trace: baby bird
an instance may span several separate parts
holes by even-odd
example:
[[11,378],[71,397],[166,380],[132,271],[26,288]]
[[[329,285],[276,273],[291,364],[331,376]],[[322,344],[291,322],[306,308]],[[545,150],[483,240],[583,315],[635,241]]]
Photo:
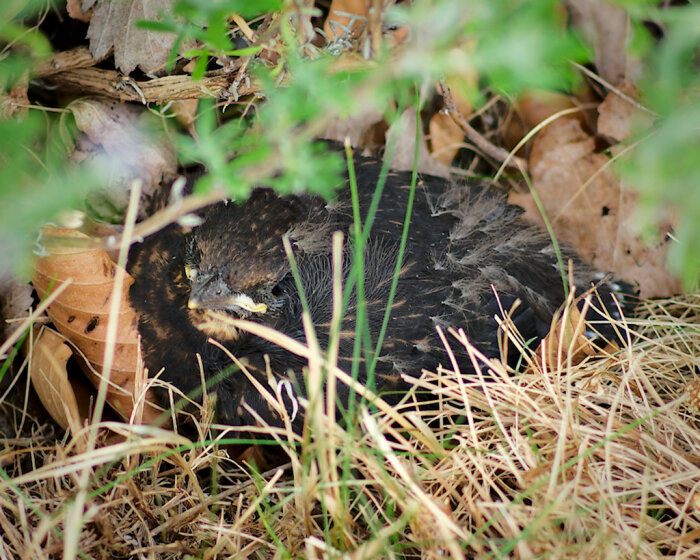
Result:
[[[189,232],[174,224],[131,249],[129,270],[135,280],[130,292],[131,303],[140,315],[140,331],[145,362],[152,375],[164,369],[161,377],[189,395],[201,390],[200,362],[210,392],[216,392],[216,420],[229,425],[281,424],[281,418],[250,379],[234,365],[227,354],[207,339],[213,338],[244,363],[246,369],[266,390],[280,395],[296,430],[304,423],[299,400],[305,396],[304,359],[220,319],[222,315],[246,319],[272,327],[301,342],[307,343],[301,317],[305,298],[321,349],[330,343],[333,272],[331,242],[334,231],[343,232],[342,277],[347,299],[339,335],[338,367],[349,373],[355,369],[360,383],[367,383],[388,402],[397,403],[411,387],[404,374],[414,377],[450,362],[435,327],[464,329],[471,342],[488,357],[501,356],[497,319],[518,302],[510,316],[523,338],[533,349],[547,333],[553,314],[565,301],[565,290],[555,250],[547,233],[523,221],[521,208],[507,204],[503,196],[476,184],[458,184],[434,176],[423,176],[417,184],[408,233],[383,342],[376,358],[370,352],[355,353],[356,333],[367,326],[372,346],[377,343],[392,290],[411,184],[411,173],[389,172],[363,253],[362,299],[358,297],[358,282],[348,282],[356,263],[351,196],[347,183],[330,203],[311,194],[279,196],[269,189],[257,188],[246,203],[219,203],[205,210],[202,224]],[[598,287],[594,304],[619,318],[614,288],[563,247],[563,263],[572,259],[576,294]],[[355,164],[362,225],[366,222],[381,170],[380,161],[357,157]],[[613,338],[613,328],[600,314],[590,311],[589,316],[599,337]],[[462,373],[473,371],[473,363],[460,343],[450,345]],[[283,245],[283,235],[289,239],[298,265],[301,294]],[[339,382],[337,406],[342,409],[348,406],[352,391]],[[520,356],[511,350],[507,355],[514,364]],[[357,330],[357,317],[367,317]]]

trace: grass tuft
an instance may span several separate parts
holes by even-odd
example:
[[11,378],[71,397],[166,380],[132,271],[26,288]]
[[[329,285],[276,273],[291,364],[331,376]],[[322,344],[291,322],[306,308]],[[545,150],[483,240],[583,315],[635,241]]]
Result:
[[[347,553],[349,558],[434,557],[658,558],[670,554],[690,559],[698,553],[700,476],[700,417],[685,392],[700,372],[700,301],[697,296],[642,303],[641,317],[618,327],[629,334],[631,345],[580,361],[530,359],[526,372],[513,377],[499,361],[485,359],[459,332],[443,333],[448,346],[465,345],[478,366],[476,373],[458,375],[450,367],[422,373],[415,386],[431,389],[442,406],[440,412],[411,413],[378,405],[373,413],[363,406],[353,438],[326,417],[322,406],[313,411],[304,439],[279,430],[276,438],[289,459],[284,465],[263,472],[232,460],[225,442],[241,435],[239,430],[204,423],[198,427],[199,441],[190,441],[173,431],[107,422],[99,424],[100,446],[87,453],[43,424],[28,418],[21,433],[4,434],[0,456],[0,549],[4,557],[53,558],[62,554],[66,528],[79,527],[78,557],[243,558],[336,557]],[[84,508],[76,513],[74,506],[82,471],[91,469]],[[6,402],[0,404],[7,419],[22,416]],[[351,376],[338,376],[335,383],[351,382]]]

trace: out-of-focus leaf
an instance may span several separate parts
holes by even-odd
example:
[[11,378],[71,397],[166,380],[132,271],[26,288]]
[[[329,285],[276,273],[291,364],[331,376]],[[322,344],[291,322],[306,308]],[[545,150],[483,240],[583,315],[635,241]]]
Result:
[[[555,0],[532,2],[525,0],[496,0],[466,3],[461,0],[438,0],[434,2],[418,2],[411,6],[396,7],[392,12],[393,22],[410,27],[411,36],[394,65],[393,71],[406,77],[414,76],[422,80],[433,81],[446,75],[463,75],[467,68],[483,79],[487,77],[491,86],[515,94],[525,88],[557,89],[571,86],[577,78],[569,61],[586,61],[589,54],[585,47],[566,28],[564,20]],[[474,52],[454,48],[466,41],[476,44]]]
[[52,51],[51,45],[46,36],[37,29],[30,30],[22,22],[22,18],[30,16],[36,11],[40,10],[45,4],[42,0],[7,0],[0,4],[0,44],[4,47],[0,52],[0,93],[15,86],[18,79],[26,83],[29,74],[28,70],[39,60],[47,59]]
[[201,18],[209,19],[213,16],[217,16],[223,13],[236,13],[245,18],[253,18],[262,14],[281,10],[284,4],[283,0],[255,0],[255,3],[248,0],[177,0],[175,6],[174,11],[176,14],[190,17],[195,16]]
[[632,102],[638,98],[637,88],[632,83],[622,84],[618,89],[629,98],[623,98],[615,92],[610,92],[598,107],[598,115],[597,127],[598,133],[618,142],[624,141],[631,137],[635,129],[642,127],[647,129],[651,124],[651,116],[640,109]]
[[60,211],[80,206],[86,194],[98,184],[98,175],[95,169],[86,167],[77,169],[66,164],[64,146],[58,143],[52,129],[47,129],[45,117],[37,111],[32,111],[24,115],[3,121],[0,136],[0,241],[0,261],[9,268],[27,270],[33,242],[41,225],[54,219]]
[[329,9],[328,16],[324,24],[324,31],[330,41],[332,41],[342,36],[350,36],[352,32],[361,26],[367,26],[367,16],[370,4],[367,0],[333,0]]
[[343,143],[348,137],[352,146],[372,149],[384,146],[384,136],[382,132],[380,139],[374,138],[373,132],[378,131],[382,131],[385,127],[382,114],[375,110],[371,110],[350,118],[339,118],[331,119],[327,124],[323,132],[320,136],[323,138]]
[[567,0],[566,4],[571,14],[574,23],[582,32],[594,50],[596,68],[601,77],[611,84],[616,85],[624,81],[636,81],[641,75],[641,65],[639,60],[630,54],[629,48],[631,28],[630,17],[626,10],[618,4],[602,0]]
[[641,227],[661,229],[671,214],[677,220],[669,255],[671,269],[682,277],[686,289],[693,289],[700,277],[700,189],[699,185],[700,167],[700,104],[673,113],[660,121],[651,134],[640,143],[629,157],[622,158],[619,165],[625,179],[641,194],[638,218]]
[[113,223],[121,223],[128,203],[132,181],[139,178],[142,182],[142,200],[148,200],[162,183],[166,183],[176,175],[177,163],[174,149],[163,135],[151,134],[147,126],[151,115],[142,108],[124,103],[110,102],[96,98],[79,98],[66,107],[72,112],[79,130],[85,133],[79,137],[72,159],[85,165],[111,170],[108,183],[98,192],[92,193],[87,197],[86,205],[93,215]]
[[[411,171],[414,167],[416,134],[416,115],[415,108],[410,108],[405,110],[400,119],[394,122],[386,133],[387,140],[386,144],[394,146],[390,165],[391,169]],[[418,168],[421,172],[444,177],[449,177],[450,172],[449,167],[430,154],[426,144],[425,135],[421,133],[419,140]]]
[[697,68],[698,46],[700,42],[700,5],[687,5],[653,12],[654,18],[666,26],[664,37],[650,54],[650,63],[646,69],[642,85],[641,103],[660,115],[653,129],[644,130],[645,122],[636,126],[637,136],[632,140],[641,140],[635,149],[618,160],[618,168],[627,182],[641,193],[638,217],[642,227],[648,230],[652,228],[663,229],[663,224],[671,213],[676,219],[674,239],[669,255],[671,268],[682,277],[685,289],[694,290],[700,279],[700,190],[698,186],[700,173],[700,78]]
[[90,23],[87,35],[90,42],[90,50],[94,58],[101,59],[113,50],[116,67],[126,74],[131,73],[137,66],[146,73],[154,72],[164,67],[176,37],[171,33],[158,32],[136,27],[135,22],[142,20],[159,20],[163,13],[171,14],[173,0],[100,0],[95,7]]

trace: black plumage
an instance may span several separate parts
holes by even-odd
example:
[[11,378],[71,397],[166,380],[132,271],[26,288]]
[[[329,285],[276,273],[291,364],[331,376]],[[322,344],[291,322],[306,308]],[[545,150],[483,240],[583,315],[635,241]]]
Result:
[[[153,374],[165,367],[162,377],[187,393],[195,393],[201,386],[197,353],[201,356],[204,373],[217,395],[217,419],[224,424],[247,425],[256,421],[244,403],[272,425],[281,421],[247,377],[237,370],[222,376],[232,364],[226,354],[207,341],[210,335],[247,364],[247,368],[267,388],[266,359],[277,381],[289,379],[295,396],[304,396],[304,360],[267,341],[217,321],[214,311],[263,323],[305,343],[301,301],[282,242],[282,235],[288,235],[298,261],[299,273],[321,348],[328,346],[332,304],[331,238],[334,231],[343,231],[346,240],[342,266],[345,281],[353,262],[353,245],[348,240],[353,218],[350,192],[347,184],[330,203],[310,195],[279,196],[267,189],[257,189],[245,204],[221,203],[205,211],[203,224],[189,233],[174,224],[133,248],[128,261],[135,280],[130,292],[131,303],[140,314],[140,330],[146,365]],[[401,374],[418,376],[422,368],[432,369],[449,361],[435,327],[464,328],[472,343],[490,358],[499,356],[498,326],[494,316],[521,300],[512,317],[524,339],[534,346],[546,334],[554,311],[564,302],[565,293],[555,251],[547,233],[523,221],[520,208],[507,204],[502,196],[478,185],[459,184],[426,175],[417,184],[406,249],[385,338],[374,372],[375,390],[394,403],[409,389]],[[394,273],[410,189],[411,173],[391,172],[387,178],[364,254],[364,291],[372,342],[376,341],[385,312]],[[364,224],[381,170],[378,161],[362,158],[356,164],[360,208]],[[348,372],[352,370],[357,298],[355,289],[349,300],[341,330],[338,366]],[[601,281],[597,275],[564,248],[564,262],[574,258],[575,286],[579,295]],[[613,291],[607,283],[598,286],[599,299],[614,315],[617,311]],[[462,372],[474,368],[460,343],[451,345]],[[360,358],[359,379],[366,382],[368,364]],[[340,386],[340,405],[347,405],[348,391]],[[295,407],[292,395],[284,390],[289,410]],[[610,336],[610,325],[599,326],[601,334]]]

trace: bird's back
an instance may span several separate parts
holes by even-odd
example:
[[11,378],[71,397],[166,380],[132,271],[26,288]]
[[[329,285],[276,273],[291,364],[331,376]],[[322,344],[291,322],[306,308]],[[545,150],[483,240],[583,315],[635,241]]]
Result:
[[[418,376],[423,368],[433,370],[448,359],[435,327],[464,329],[471,341],[488,357],[499,357],[498,325],[493,316],[519,302],[513,318],[523,337],[534,346],[546,333],[553,314],[566,298],[556,253],[546,233],[522,220],[522,210],[506,203],[502,196],[478,185],[458,184],[432,176],[421,177],[416,186],[405,251],[381,349],[375,361],[366,351],[376,345],[389,301],[410,192],[411,173],[391,172],[387,177],[364,252],[363,304],[370,336],[361,335],[363,341],[370,341],[358,355],[355,350],[356,334],[364,331],[356,322],[359,307],[357,281],[348,297],[340,335],[339,366],[349,373],[355,361],[361,382],[372,372],[377,391],[396,402],[410,387],[402,375]],[[253,278],[275,271],[275,312],[254,317],[305,343],[301,298],[284,256],[280,235],[289,232],[298,260],[300,278],[320,344],[327,348],[330,332],[333,273],[330,238],[335,230],[344,232],[343,279],[346,285],[355,260],[356,246],[351,233],[354,220],[350,192],[347,184],[332,203],[308,196],[280,197],[269,191],[257,191],[246,205],[222,204],[210,209],[197,235],[222,255],[224,260]],[[130,258],[136,282],[131,291],[132,302],[141,315],[141,332],[147,364],[152,371],[165,367],[164,377],[187,392],[200,385],[195,353],[202,354],[206,377],[213,378],[231,363],[225,355],[207,343],[206,335],[191,325],[187,308],[188,287],[182,276],[184,235],[174,226],[134,251]],[[291,378],[296,391],[304,393],[303,359],[253,335],[244,334],[223,342],[266,387],[266,363],[278,379]],[[255,421],[243,401],[271,423],[279,423],[255,387],[239,371],[217,383],[219,421],[240,425]],[[356,171],[362,225],[366,224],[380,171],[380,163],[360,157]],[[574,259],[576,293],[587,291],[597,279],[586,265]],[[471,360],[460,343],[450,344],[462,372],[473,369]],[[606,285],[598,289],[605,306],[615,312],[614,296]],[[564,248],[564,263],[574,256]]]

